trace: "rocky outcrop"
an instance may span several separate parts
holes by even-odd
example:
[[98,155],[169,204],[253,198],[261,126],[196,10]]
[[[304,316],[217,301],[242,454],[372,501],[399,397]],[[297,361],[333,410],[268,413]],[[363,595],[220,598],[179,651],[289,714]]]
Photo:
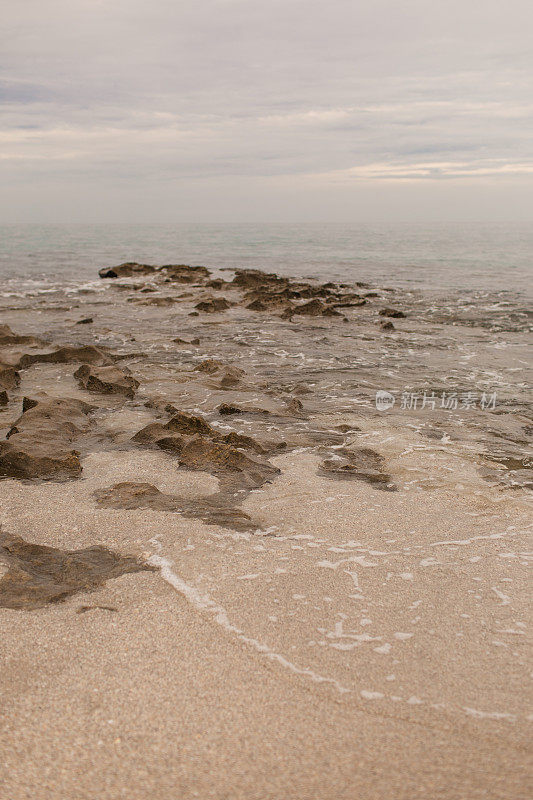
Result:
[[133,399],[135,392],[139,385],[139,382],[131,376],[130,372],[125,368],[120,369],[116,366],[98,367],[92,365],[84,364],[73,374],[80,386],[88,391],[106,394],[116,394],[123,395],[129,399]]
[[55,479],[78,478],[82,470],[78,451],[73,447],[76,443],[91,426],[87,416],[93,407],[81,400],[50,398],[36,399],[23,404],[23,413],[16,421],[9,431],[5,440],[0,442],[0,477]]
[[21,610],[32,610],[63,601],[76,593],[93,591],[104,585],[106,581],[128,573],[155,569],[131,556],[121,555],[101,546],[71,551],[29,543],[19,537],[0,531],[0,558],[8,565],[8,571],[0,580],[0,607]]
[[157,268],[153,266],[144,264],[140,264],[136,262],[126,262],[122,264],[111,268],[103,268],[99,270],[99,278],[114,278],[135,277],[150,274],[157,272]]
[[[251,437],[235,432],[223,435],[202,418],[183,412],[175,414],[167,423],[151,423],[134,435],[132,441],[138,445],[153,446],[171,453],[178,458],[179,464],[190,469],[206,471],[219,476],[225,476],[225,486],[239,486],[251,488],[261,485],[279,474],[279,470],[266,461],[257,459],[257,454],[264,455],[280,446],[264,444]],[[245,451],[253,451],[254,457],[249,456]]]

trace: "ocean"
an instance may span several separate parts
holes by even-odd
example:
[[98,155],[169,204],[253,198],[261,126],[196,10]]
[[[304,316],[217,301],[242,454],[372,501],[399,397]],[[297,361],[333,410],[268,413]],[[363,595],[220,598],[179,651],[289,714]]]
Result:
[[531,293],[533,285],[533,226],[524,223],[508,224],[443,223],[431,224],[398,224],[385,225],[347,224],[11,224],[0,226],[0,280],[4,289],[33,292],[93,280],[99,268],[131,260],[155,264],[174,263],[201,264],[211,268],[254,267],[287,275],[351,282],[356,280],[402,288],[414,288],[445,293],[482,292],[508,292],[522,297]]

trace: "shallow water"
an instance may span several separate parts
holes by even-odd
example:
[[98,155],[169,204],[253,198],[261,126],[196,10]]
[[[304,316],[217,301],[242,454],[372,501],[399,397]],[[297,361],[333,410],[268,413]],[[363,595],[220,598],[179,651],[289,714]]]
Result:
[[10,280],[13,291],[20,291],[23,280],[30,289],[46,289],[52,284],[92,280],[98,268],[130,260],[151,263],[192,263],[215,267],[255,267],[295,276],[313,276],[323,280],[369,281],[385,285],[451,291],[502,291],[525,294],[533,290],[533,226],[525,224],[476,224],[466,223],[370,225],[355,224],[268,224],[216,225],[200,224],[78,225],[0,225],[0,280]]

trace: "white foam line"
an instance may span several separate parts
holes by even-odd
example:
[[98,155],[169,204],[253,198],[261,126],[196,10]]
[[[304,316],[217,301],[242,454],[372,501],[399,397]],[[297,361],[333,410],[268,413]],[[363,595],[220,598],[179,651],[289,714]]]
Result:
[[323,676],[308,668],[300,668],[282,655],[275,652],[267,645],[254,638],[246,636],[243,631],[230,622],[226,610],[215,602],[207,594],[202,594],[199,590],[183,581],[171,568],[173,563],[162,556],[152,555],[146,563],[160,568],[162,578],[185,597],[190,604],[200,611],[209,612],[223,629],[271,660],[275,661],[285,668],[296,674],[304,676],[317,683],[328,683],[335,687],[339,693],[344,694],[352,691],[340,684],[337,680]]

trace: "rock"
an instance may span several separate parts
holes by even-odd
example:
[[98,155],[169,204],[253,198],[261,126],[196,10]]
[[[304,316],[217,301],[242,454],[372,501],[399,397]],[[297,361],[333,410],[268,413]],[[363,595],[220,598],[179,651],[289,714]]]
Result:
[[206,267],[200,266],[176,265],[165,265],[160,268],[161,274],[163,274],[168,282],[191,283],[195,283],[204,282],[209,277],[210,273]]
[[200,434],[210,436],[215,436],[219,433],[213,429],[203,418],[184,412],[177,412],[164,427],[167,430],[173,431],[189,435],[193,435]]
[[405,318],[406,314],[399,310],[393,308],[387,307],[379,311],[379,315],[381,316],[395,318]]
[[374,488],[383,490],[394,491],[395,487],[390,476],[382,471],[386,460],[380,454],[368,448],[351,449],[346,448],[335,451],[336,457],[323,461],[320,467],[319,474],[344,480],[356,479],[371,484]]
[[296,398],[290,398],[286,403],[285,410],[289,413],[297,416],[301,416],[304,410],[302,402]]
[[0,390],[11,390],[17,387],[20,383],[20,376],[14,367],[0,365]]
[[190,469],[205,471],[229,476],[230,483],[249,488],[256,488],[273,479],[281,471],[267,462],[255,460],[238,449],[227,444],[208,440],[197,435],[185,445],[179,457],[179,464]]
[[45,398],[28,402],[23,405],[23,413],[15,422],[4,441],[0,441],[0,477],[53,479],[74,478],[78,477],[82,470],[78,451],[71,448],[91,426],[86,415],[94,408],[81,400],[66,398]]
[[5,406],[8,404],[9,400],[8,396],[6,391],[0,391],[0,406]]
[[213,374],[222,369],[226,366],[224,363],[216,359],[206,359],[198,364],[193,370],[201,372],[208,374]]
[[251,437],[235,432],[223,434],[216,430],[200,417],[182,412],[178,412],[166,423],[151,423],[133,436],[132,441],[138,444],[155,446],[178,456],[180,465],[193,469],[210,471],[215,474],[235,473],[230,483],[233,486],[253,487],[261,484],[280,472],[267,462],[250,459],[242,450],[252,450],[257,453],[264,454],[283,445],[264,446]]
[[85,346],[70,346],[62,347],[49,353],[26,354],[21,357],[18,363],[18,368],[26,368],[36,363],[73,363],[77,362],[81,363],[92,364],[98,366],[105,366],[113,364],[115,359],[109,354],[97,347],[90,345]]
[[2,324],[0,326],[0,345],[17,345],[21,344],[32,345],[40,345],[45,344],[44,340],[30,335],[19,335],[14,333],[8,325]]
[[222,403],[217,409],[219,414],[224,415],[230,415],[241,414],[245,413],[242,408],[226,403]]
[[92,365],[84,364],[73,374],[80,386],[88,391],[106,394],[118,394],[123,395],[129,399],[133,399],[135,392],[140,383],[132,376],[126,368],[120,369],[114,366],[100,367],[96,367]]
[[381,330],[395,330],[395,327],[393,323],[389,320],[387,321],[381,321],[380,326]]
[[218,494],[196,500],[185,499],[178,496],[163,493],[151,484],[143,483],[123,482],[106,489],[100,490],[94,493],[95,500],[101,507],[129,510],[141,508],[154,511],[177,512],[188,518],[199,518],[204,522],[239,531],[246,531],[257,527],[246,513],[229,505],[222,495]]
[[223,389],[227,389],[232,387],[236,385],[240,382],[243,375],[245,374],[244,371],[239,368],[233,367],[227,367],[224,371],[217,383],[218,388]]
[[99,277],[104,279],[113,278],[136,277],[140,275],[152,274],[156,272],[157,268],[153,266],[134,262],[127,262],[115,267],[109,268],[104,268],[99,270]]
[[89,317],[78,320],[75,324],[77,325],[90,324],[92,324],[94,320],[93,319],[92,317]]
[[196,304],[195,307],[196,309],[205,313],[215,313],[223,311],[229,308],[232,305],[223,297],[218,298],[209,298]]
[[30,610],[44,607],[49,604],[60,602],[77,593],[93,591],[101,587],[108,580],[124,574],[156,569],[130,556],[123,556],[102,546],[70,551],[28,543],[21,538],[0,531],[0,556],[8,567],[8,571],[0,580],[0,607],[21,610]]

